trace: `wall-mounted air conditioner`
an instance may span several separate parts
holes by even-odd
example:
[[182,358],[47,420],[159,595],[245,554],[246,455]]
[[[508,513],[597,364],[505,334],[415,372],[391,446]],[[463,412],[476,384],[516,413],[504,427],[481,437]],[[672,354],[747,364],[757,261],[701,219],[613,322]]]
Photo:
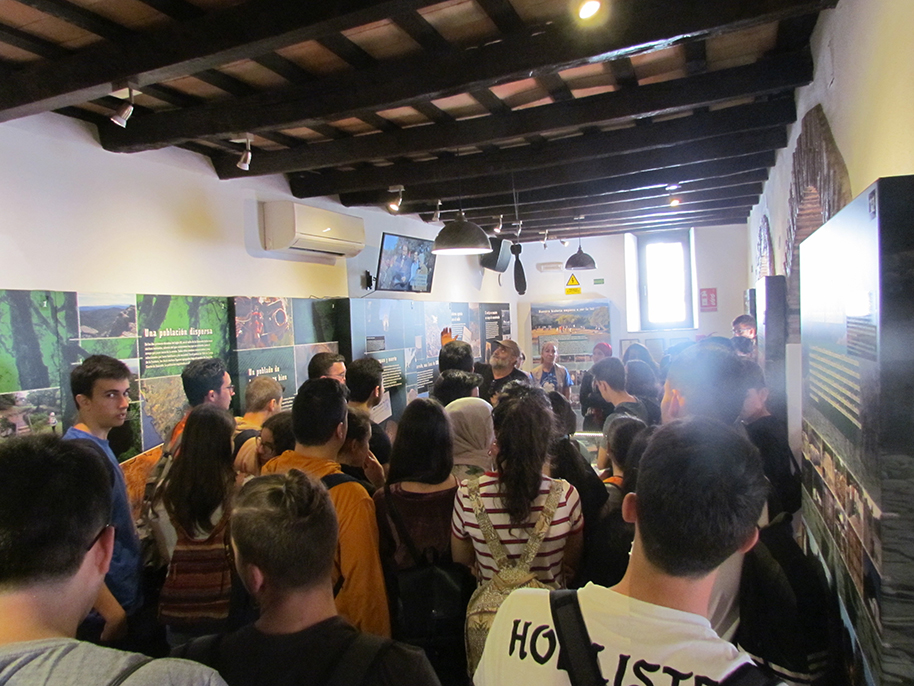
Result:
[[317,253],[338,257],[352,257],[360,253],[365,246],[364,222],[361,218],[342,214],[289,201],[273,201],[263,203],[263,218],[264,222],[263,249],[289,254],[302,253]]

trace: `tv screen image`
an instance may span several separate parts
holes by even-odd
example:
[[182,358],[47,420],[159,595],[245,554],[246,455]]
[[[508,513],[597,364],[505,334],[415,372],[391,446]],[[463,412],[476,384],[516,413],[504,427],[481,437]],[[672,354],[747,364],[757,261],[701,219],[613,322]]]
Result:
[[434,241],[385,233],[382,237],[378,269],[376,290],[424,293],[431,292],[436,257],[432,252]]

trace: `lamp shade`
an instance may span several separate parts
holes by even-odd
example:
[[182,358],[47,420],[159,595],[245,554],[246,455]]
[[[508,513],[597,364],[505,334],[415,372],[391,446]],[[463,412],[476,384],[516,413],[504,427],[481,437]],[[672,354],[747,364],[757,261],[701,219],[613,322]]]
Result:
[[565,270],[592,270],[597,268],[594,259],[588,254],[583,251],[580,245],[578,251],[570,257],[568,259],[565,264]]
[[455,220],[446,223],[437,236],[434,242],[433,253],[438,254],[473,255],[485,254],[491,252],[492,248],[488,237],[481,227],[467,220],[461,211]]

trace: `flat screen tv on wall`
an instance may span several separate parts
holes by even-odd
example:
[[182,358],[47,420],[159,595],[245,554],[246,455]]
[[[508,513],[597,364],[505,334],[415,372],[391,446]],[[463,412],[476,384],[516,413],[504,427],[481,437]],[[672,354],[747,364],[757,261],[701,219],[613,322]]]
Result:
[[432,252],[434,241],[385,233],[382,236],[377,278],[376,290],[385,291],[424,293],[431,293],[436,256]]

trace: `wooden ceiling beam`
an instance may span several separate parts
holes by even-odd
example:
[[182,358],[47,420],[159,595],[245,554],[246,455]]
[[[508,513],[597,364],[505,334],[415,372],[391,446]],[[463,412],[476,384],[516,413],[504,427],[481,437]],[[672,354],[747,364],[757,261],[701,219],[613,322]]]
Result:
[[621,89],[630,89],[639,85],[633,64],[630,58],[624,57],[619,59],[610,61],[605,66],[613,76],[616,86]]
[[584,214],[578,219],[572,216],[549,218],[531,219],[522,217],[524,229],[539,229],[562,225],[590,224],[606,222],[651,221],[682,219],[724,211],[749,210],[757,204],[759,195],[709,201],[676,207],[656,208],[652,210],[633,210],[621,212]]
[[392,21],[425,50],[430,53],[451,51],[455,48],[418,12],[407,12],[392,17]]
[[[500,193],[541,189],[599,179],[608,187],[608,179],[645,175],[650,171],[659,172],[653,178],[664,179],[664,183],[680,183],[679,168],[701,162],[721,162],[733,158],[735,164],[739,164],[738,158],[763,153],[771,153],[786,146],[787,136],[785,129],[771,129],[758,132],[744,133],[651,151],[559,165],[547,168],[445,181],[432,181],[408,186],[405,193],[416,199],[463,199]],[[292,194],[300,198],[315,197],[315,182],[304,175],[288,176]],[[633,188],[634,179],[617,182],[621,188]],[[682,171],[684,177],[690,172]]]
[[[757,171],[767,179],[767,169],[775,164],[774,150],[722,160],[716,160],[686,164],[671,168],[657,169],[613,178],[612,168],[594,170],[583,181],[563,183],[557,182],[550,186],[533,189],[521,189],[517,194],[520,202],[540,202],[571,197],[599,196],[662,187],[673,183],[686,184]],[[419,202],[433,206],[440,199],[447,205],[456,206],[461,204],[467,209],[489,206],[495,200],[499,204],[512,204],[512,188],[509,180],[506,189],[494,189],[476,196],[454,196],[453,184],[448,184],[446,194],[436,187],[427,194],[420,193],[420,187],[411,187],[404,195],[403,211],[416,211],[408,208]],[[340,201],[344,206],[377,205],[382,203],[378,190],[365,192],[340,194]]]
[[70,54],[70,50],[63,48],[56,44],[13,27],[0,24],[0,42],[10,45],[47,59],[58,59]]
[[37,10],[55,17],[65,22],[81,28],[102,38],[113,41],[127,41],[133,37],[134,31],[80,6],[64,0],[20,0],[18,1]]
[[237,60],[256,57],[285,47],[386,18],[391,15],[432,5],[439,0],[351,0],[346,3],[322,2],[302,2],[298,0],[250,0],[244,3],[213,11],[197,18],[171,24],[149,32],[133,34],[121,40],[99,42],[64,58],[39,62],[23,68],[14,77],[0,82],[0,122],[86,101],[112,92],[114,84],[130,82],[140,87],[221,66]]
[[[588,222],[557,223],[550,225],[542,225],[535,227],[529,227],[524,221],[521,232],[521,241],[528,240],[541,240],[543,233],[547,230],[557,238],[561,232],[569,232],[602,231],[615,228],[623,228],[629,231],[644,230],[656,228],[684,227],[700,222],[723,224],[736,222],[745,220],[749,215],[749,208],[733,208],[735,209],[713,211],[701,214],[679,217],[653,218],[633,218],[621,220],[611,220]],[[501,231],[502,237],[506,234],[510,237],[514,228]]]
[[367,69],[374,66],[378,61],[362,48],[358,45],[340,33],[332,33],[318,39],[317,42],[348,64],[357,69]]
[[[794,53],[740,67],[598,95],[462,121],[440,121],[443,125],[410,127],[396,133],[354,137],[344,142],[311,144],[295,151],[274,151],[260,156],[251,166],[249,175],[282,173],[346,165],[400,155],[435,152],[494,143],[534,134],[583,126],[588,124],[617,125],[633,118],[675,113],[722,103],[738,98],[762,96],[785,91],[810,82],[813,75],[812,59],[808,53]],[[232,161],[215,163],[221,179],[239,175]],[[123,151],[127,149],[122,141],[103,134],[101,143],[110,151]],[[438,109],[425,101],[412,105],[430,119]]]
[[[604,203],[648,200],[659,196],[668,197],[665,185],[657,184],[652,186],[618,191],[613,193],[602,192],[598,181],[552,187],[544,198],[538,197],[539,190],[518,194],[518,206],[533,211],[541,209],[559,209],[571,207],[581,203]],[[727,175],[687,181],[681,184],[680,194],[688,194],[754,183],[762,183],[767,180],[769,170],[760,168]],[[512,196],[505,195],[473,198],[467,200],[465,210],[468,216],[473,213],[491,216],[513,216],[515,209]],[[437,206],[436,202],[410,202],[405,198],[400,212],[431,216]],[[458,202],[448,201],[442,203],[441,210],[444,216],[451,212],[456,213],[460,208]],[[377,200],[372,205],[381,202]]]
[[[214,102],[200,108],[160,113],[132,123],[131,127],[105,141],[109,149],[126,152],[162,147],[193,138],[219,137],[233,131],[256,131],[280,127],[306,126],[315,119],[350,116],[355,111],[406,106],[417,100],[428,100],[501,84],[594,62],[614,59],[778,20],[783,17],[813,12],[835,4],[836,0],[744,0],[736,4],[730,0],[685,0],[672,4],[620,4],[615,31],[586,31],[557,21],[545,30],[526,30],[505,36],[499,41],[429,59],[425,54],[379,63],[376,67],[326,78],[312,85],[294,86],[224,103]],[[0,118],[18,110],[12,102],[18,90],[0,88]],[[217,33],[209,28],[206,35]]]
[[[642,194],[653,193],[634,200],[629,194],[615,194],[623,196],[618,198],[614,195],[537,204],[518,207],[520,218],[525,220],[566,218],[581,215],[600,214],[635,210],[644,211],[668,207],[671,197],[679,198],[681,208],[697,203],[727,199],[735,197],[759,196],[763,188],[763,182],[756,182],[726,187],[717,187],[708,189],[670,194],[661,188],[642,191]],[[498,215],[514,217],[514,208],[510,206],[501,206],[497,208],[465,212],[466,217],[475,222],[497,222]],[[419,215],[427,222],[432,213],[426,212]],[[453,213],[442,212],[442,219],[451,218]]]
[[504,34],[510,33],[518,30],[524,27],[523,21],[509,0],[475,0],[500,31]]
[[[748,150],[744,154],[786,146],[785,127],[795,118],[792,100],[773,103],[761,103],[712,112],[644,127],[638,127],[553,141],[544,145],[505,149],[486,154],[469,155],[431,162],[414,162],[367,168],[356,171],[330,171],[320,174],[292,174],[293,192],[299,197],[312,197],[404,185],[407,189],[433,181],[437,183],[450,183],[458,196],[467,179],[492,178],[499,175],[514,174],[519,178],[536,170],[550,170],[591,164],[597,159],[629,174],[651,168],[649,160],[676,160],[691,153],[686,149],[694,146],[701,159],[688,159],[683,163],[736,156],[727,152],[731,142],[771,146]],[[658,166],[673,166],[665,162]],[[525,187],[518,181],[518,188]]]
[[187,0],[140,0],[144,4],[173,19],[181,21],[198,18],[206,14],[205,10],[203,10]]
[[[732,215],[661,225],[654,225],[622,226],[609,225],[584,229],[566,228],[550,229],[549,240],[572,240],[588,237],[592,238],[638,232],[661,231],[669,231],[696,228],[746,224],[748,213],[744,216]],[[538,233],[522,231],[521,236],[516,240],[513,235],[502,234],[503,237],[525,244],[529,244],[542,241],[543,236]]]

